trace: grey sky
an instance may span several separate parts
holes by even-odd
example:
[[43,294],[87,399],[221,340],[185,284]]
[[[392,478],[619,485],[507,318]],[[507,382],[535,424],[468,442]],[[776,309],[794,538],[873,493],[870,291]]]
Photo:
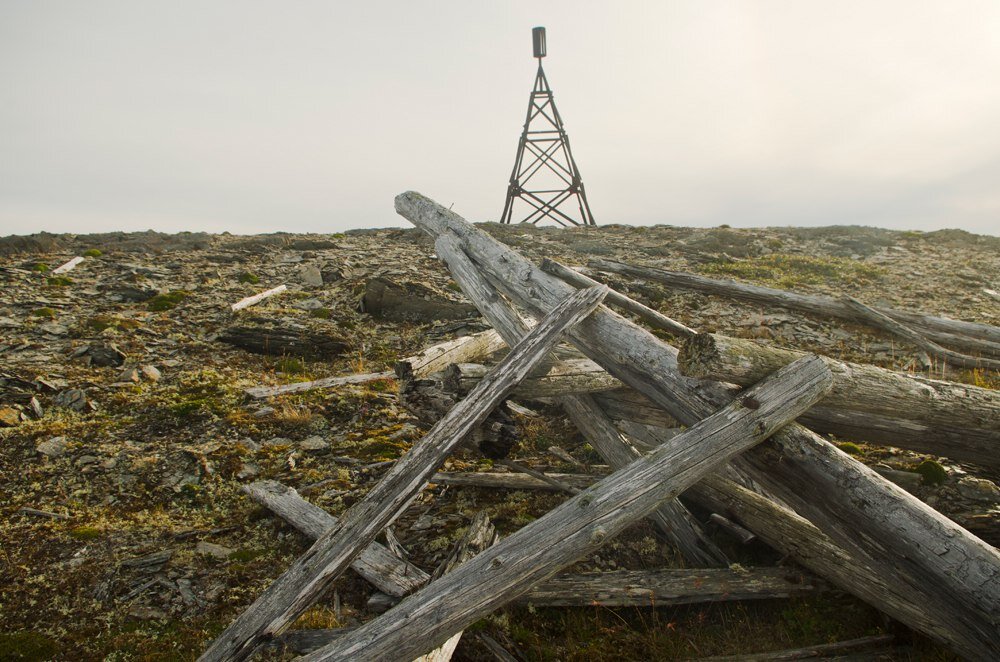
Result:
[[474,221],[498,219],[534,72],[529,28],[547,26],[549,55],[545,63],[598,223],[752,226],[854,224],[929,230],[947,226],[1000,235],[1000,2],[985,0],[582,2],[189,2],[0,0],[0,233],[126,230],[330,231],[406,224],[392,212],[392,197],[405,189],[420,190]]

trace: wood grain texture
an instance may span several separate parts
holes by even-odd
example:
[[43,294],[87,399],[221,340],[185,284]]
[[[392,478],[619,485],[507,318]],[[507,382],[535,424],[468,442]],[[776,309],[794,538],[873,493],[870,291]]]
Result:
[[639,459],[556,508],[403,601],[393,609],[323,649],[302,658],[304,662],[335,659],[372,660],[408,658],[441,643],[454,633],[518,596],[567,565],[600,547],[630,524],[750,446],[758,443],[811,405],[828,389],[832,378],[821,361],[808,357],[779,371],[748,392],[745,398],[724,407],[652,453]]
[[429,347],[417,354],[397,361],[395,371],[399,379],[423,379],[432,374],[443,370],[451,364],[479,361],[507,346],[495,330],[490,329],[481,333],[465,336]]
[[[735,462],[736,467],[777,494],[796,511],[805,516],[860,563],[876,570],[879,575],[892,578],[891,600],[868,595],[878,607],[907,624],[940,640],[967,657],[990,658],[1000,657],[1000,643],[994,635],[1000,627],[1000,554],[993,548],[801,426],[792,425]],[[576,346],[618,378],[659,405],[681,423],[692,424],[732,398],[731,392],[719,383],[683,377],[677,369],[676,350],[647,331],[603,307],[567,335]],[[396,197],[396,211],[433,236],[451,233],[461,240],[463,248],[496,287],[525,309],[536,312],[549,308],[572,287],[543,272],[516,253],[441,206],[418,193],[408,192]],[[941,627],[930,628],[900,606],[909,603],[926,605],[934,613],[948,615]]]
[[365,383],[374,381],[394,378],[394,373],[385,372],[371,373],[322,378],[320,379],[275,386],[264,386],[252,387],[245,390],[246,395],[257,400],[273,396],[319,389],[334,388],[343,385]]
[[369,493],[345,513],[339,524],[326,532],[274,582],[211,645],[200,660],[232,660],[248,658],[261,643],[286,627],[313,603],[385,526],[392,522],[413,500],[448,454],[475,428],[520,380],[546,356],[565,331],[590,314],[605,296],[607,287],[579,291],[559,302],[537,327],[512,349],[491,375],[443,418],[395,464]]

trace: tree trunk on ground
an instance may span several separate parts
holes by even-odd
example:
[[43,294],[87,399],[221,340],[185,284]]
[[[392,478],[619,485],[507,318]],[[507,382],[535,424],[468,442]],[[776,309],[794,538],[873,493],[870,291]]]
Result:
[[[727,280],[718,280],[692,274],[631,265],[600,259],[593,259],[587,265],[595,269],[662,283],[672,288],[697,291],[761,305],[778,307],[814,316],[842,319],[855,324],[869,324],[841,301],[829,297],[802,294]],[[880,307],[880,312],[915,329],[928,338],[963,351],[990,356],[1000,356],[1000,328],[993,326]]]
[[218,339],[223,342],[254,353],[270,356],[290,356],[299,357],[309,360],[326,360],[338,357],[349,349],[349,344],[344,340],[331,335],[313,332],[308,330],[290,327],[260,326],[234,326],[225,330]]

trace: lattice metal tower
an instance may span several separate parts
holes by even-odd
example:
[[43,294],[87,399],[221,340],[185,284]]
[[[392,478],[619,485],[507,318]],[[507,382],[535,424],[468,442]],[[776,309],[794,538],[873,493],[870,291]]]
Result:
[[[581,176],[570,149],[569,141],[542,66],[542,58],[546,56],[545,27],[537,27],[532,30],[534,57],[538,58],[538,69],[509,185],[501,223],[511,223],[515,199],[521,199],[532,209],[520,223],[536,223],[548,217],[561,225],[596,225],[590,210]],[[580,216],[576,218],[557,208],[575,196]]]

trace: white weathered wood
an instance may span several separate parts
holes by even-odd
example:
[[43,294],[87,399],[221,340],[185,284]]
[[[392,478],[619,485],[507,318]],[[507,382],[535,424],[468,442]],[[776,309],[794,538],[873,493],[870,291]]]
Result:
[[53,270],[51,273],[56,275],[66,273],[74,269],[79,264],[85,260],[85,258],[81,256],[77,256]]
[[[584,358],[554,362],[544,374],[528,376],[513,392],[515,396],[526,398],[534,398],[555,397],[567,394],[588,393],[623,388],[623,384],[590,359]],[[444,386],[457,393],[468,393],[489,370],[489,366],[473,363],[460,363],[449,366],[445,371]]]
[[556,508],[409,597],[388,612],[328,646],[303,658],[303,662],[335,659],[374,660],[406,658],[439,644],[452,634],[527,591],[532,586],[556,574],[558,570],[600,547],[630,524],[750,446],[762,440],[810,406],[829,387],[831,376],[821,361],[809,358],[788,366],[747,392],[746,396],[705,419],[655,451],[639,459]]
[[[611,289],[605,301],[633,314],[651,326],[668,332],[682,338],[689,337],[697,333],[693,329],[631,298]],[[548,258],[544,258],[539,266],[542,270],[561,279],[577,288],[589,287],[600,283],[577,271]]]
[[728,568],[676,569],[600,572],[557,575],[537,585],[517,599],[517,603],[545,607],[601,606],[612,607],[659,607],[735,600],[774,599],[814,595],[824,589],[824,584],[805,573],[788,568],[759,567],[736,570]]
[[[615,273],[662,283],[672,288],[697,291],[761,305],[778,307],[810,315],[843,319],[853,323],[861,323],[859,316],[841,301],[830,297],[803,294],[728,280],[718,280],[688,273],[630,265],[602,259],[592,259],[587,265],[600,271]],[[1000,357],[1000,327],[880,307],[881,312],[896,320],[909,325],[931,339],[965,351]]]
[[[529,326],[514,307],[501,296],[495,287],[486,281],[453,236],[445,234],[435,240],[435,248],[440,258],[447,263],[453,278],[485,317],[509,344],[513,344],[526,333]],[[672,500],[663,504],[651,515],[651,519],[660,531],[681,553],[688,562],[694,565],[710,566],[727,565],[728,561],[723,553],[705,534],[697,522],[679,501]],[[572,421],[594,447],[613,467],[620,468],[636,458],[635,449],[627,449],[627,444],[604,414],[594,408],[592,401],[584,401],[576,396],[568,395],[557,400]],[[552,360],[543,375],[538,371],[529,377],[542,379],[556,369]]]
[[[432,477],[431,482],[448,485],[472,487],[491,489],[510,489],[514,490],[533,489],[560,491],[561,487],[524,473],[451,472],[438,472]],[[565,485],[580,489],[590,486],[602,477],[583,474],[548,473],[547,475]]]
[[231,310],[235,312],[256,304],[265,299],[285,291],[287,290],[287,286],[283,284],[276,287],[243,299],[231,305]]
[[561,301],[544,320],[514,347],[489,377],[456,406],[402,456],[368,494],[345,513],[339,524],[326,532],[274,582],[216,639],[200,660],[245,660],[265,640],[284,629],[316,600],[362,550],[415,499],[436,469],[467,435],[484,420],[518,382],[547,355],[564,331],[589,315],[606,295],[607,287],[578,291]]
[[[741,457],[735,464],[815,524],[861,563],[894,580],[893,591],[949,617],[939,628],[929,628],[899,606],[869,594],[868,600],[894,617],[950,645],[955,650],[969,657],[1000,657],[1000,644],[994,635],[1000,627],[1000,554],[993,548],[801,426],[790,425],[767,443]],[[623,382],[646,395],[682,423],[693,423],[733,396],[719,383],[682,377],[677,369],[676,350],[645,330],[603,307],[568,334],[570,341]],[[418,193],[408,192],[396,197],[397,211],[433,236],[453,232],[481,270],[518,305],[536,313],[552,306],[572,287],[538,269],[520,255],[467,223],[460,217]]]
[[507,346],[495,330],[490,329],[480,333],[462,337],[435,345],[424,350],[416,355],[405,358],[397,362],[395,369],[398,377],[408,379],[422,379],[432,374],[443,370],[451,364],[478,361]]
[[312,390],[338,387],[344,385],[365,383],[375,381],[395,378],[395,374],[391,372],[381,372],[322,378],[315,380],[275,386],[261,386],[248,388],[244,391],[250,398],[259,399],[292,393],[297,393]]
[[[265,480],[243,486],[243,491],[255,501],[273,512],[313,541],[338,524],[338,519],[302,498],[296,490],[276,481]],[[410,563],[399,558],[381,544],[374,541],[355,558],[350,567],[384,593],[399,597],[407,594],[423,585],[430,577],[426,572]]]
[[982,368],[996,371],[1000,371],[1000,360],[971,356],[950,350],[936,343],[929,340],[919,333],[900,322],[852,297],[846,295],[841,298],[845,305],[855,313],[870,326],[875,327],[909,342],[948,364],[968,368]]
[[[819,407],[807,413],[808,421],[818,421],[813,429],[851,439],[874,441],[994,467],[1000,464],[1000,391],[899,373],[869,365],[845,362],[823,357],[834,376],[834,386]],[[700,334],[685,341],[678,358],[680,371],[687,376],[724,380],[745,386],[754,383],[777,368],[803,356],[804,352],[776,347],[749,340],[713,334]],[[863,412],[877,416],[858,416],[856,412]],[[827,409],[845,410],[837,415]]]

